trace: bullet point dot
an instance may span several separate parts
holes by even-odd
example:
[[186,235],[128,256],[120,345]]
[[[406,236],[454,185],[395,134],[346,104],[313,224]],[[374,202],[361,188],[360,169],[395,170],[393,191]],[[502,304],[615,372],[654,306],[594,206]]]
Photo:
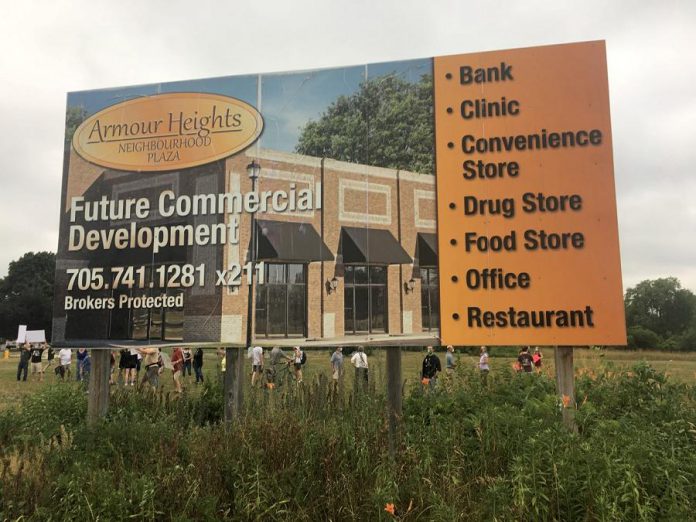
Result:
[[456,204],[453,202],[452,201],[449,205],[450,210],[451,209],[455,209],[456,208]]
[[453,109],[450,107],[449,106],[446,110],[448,114],[452,114],[453,113]]
[[446,73],[445,77],[447,78],[445,79],[449,79],[448,80],[452,78],[452,74],[450,73]]
[[451,149],[454,148],[454,143],[452,142],[448,142],[447,146]]
[[458,282],[458,276],[454,275],[452,276],[451,277],[452,282]]
[[450,240],[450,244],[454,246],[455,245],[457,244],[457,240],[453,238]]
[[453,313],[452,316],[453,319],[455,320],[459,320],[459,314],[457,313]]

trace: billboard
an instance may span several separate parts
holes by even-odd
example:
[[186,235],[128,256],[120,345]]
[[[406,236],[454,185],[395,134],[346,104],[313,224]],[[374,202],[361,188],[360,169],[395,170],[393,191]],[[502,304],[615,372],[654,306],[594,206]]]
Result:
[[298,72],[228,77],[69,93],[53,326],[54,344],[104,346],[146,342],[176,342],[239,346],[249,343],[273,345],[400,344],[625,344],[625,332],[614,189],[605,51],[603,42],[583,43]]

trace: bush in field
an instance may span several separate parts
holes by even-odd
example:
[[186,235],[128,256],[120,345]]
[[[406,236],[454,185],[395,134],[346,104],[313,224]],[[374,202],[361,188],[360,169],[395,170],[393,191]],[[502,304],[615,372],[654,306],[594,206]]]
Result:
[[[249,391],[241,420],[227,433],[219,423],[222,409],[220,383],[212,379],[199,396],[176,398],[165,395],[114,391],[108,419],[96,426],[84,425],[85,395],[66,386],[44,389],[15,409],[0,413],[0,518],[32,520],[213,519],[244,520],[388,520],[385,504],[394,503],[399,517],[409,520],[688,520],[696,504],[696,387],[673,383],[648,365],[638,365],[630,372],[614,372],[610,367],[598,375],[582,375],[577,382],[577,434],[563,428],[553,381],[543,374],[526,375],[503,371],[490,375],[485,387],[475,369],[460,367],[452,380],[442,376],[435,390],[424,391],[418,383],[407,389],[399,438],[391,459],[383,393],[341,395],[330,392],[321,379],[297,390],[293,385],[271,392]],[[22,411],[31,411],[33,418],[28,420]]]
[[634,326],[627,329],[628,348],[633,349],[653,349],[658,348],[661,343],[660,337],[654,332],[642,326]]

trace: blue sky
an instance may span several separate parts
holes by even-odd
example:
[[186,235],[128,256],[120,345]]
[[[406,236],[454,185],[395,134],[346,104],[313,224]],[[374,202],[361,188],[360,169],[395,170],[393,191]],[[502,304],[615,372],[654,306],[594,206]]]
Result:
[[[121,87],[68,93],[68,106],[81,106],[90,115],[104,108],[136,97],[175,92],[200,92],[220,94],[240,99],[256,107],[260,105],[265,125],[260,143],[264,148],[293,152],[302,128],[308,121],[318,119],[334,100],[343,95],[350,95],[358,90],[365,77],[372,78],[388,75],[396,75],[407,81],[418,82],[423,74],[432,74],[432,59],[418,59],[304,71],[253,75],[229,76],[213,78]],[[262,85],[260,101],[258,97],[258,81]]]

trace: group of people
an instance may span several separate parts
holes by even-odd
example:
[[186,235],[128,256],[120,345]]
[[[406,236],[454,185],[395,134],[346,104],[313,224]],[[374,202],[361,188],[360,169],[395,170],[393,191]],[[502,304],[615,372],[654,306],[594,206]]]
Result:
[[192,367],[195,374],[195,385],[204,383],[203,366],[204,353],[202,348],[196,348],[195,354],[190,348],[178,346],[174,348],[170,358],[162,352],[160,348],[149,347],[130,350],[126,349],[125,352],[131,352],[131,361],[134,356],[138,358],[136,369],[136,379],[141,367],[145,367],[145,373],[139,384],[148,385],[155,389],[159,387],[159,379],[166,369],[171,370],[175,391],[180,394],[183,390],[183,381],[186,375],[191,376]]
[[[251,360],[251,387],[273,388],[278,385],[288,376],[292,375],[297,384],[303,383],[303,369],[307,361],[306,352],[299,346],[294,346],[290,355],[286,354],[280,346],[275,346],[267,352],[260,346],[248,347],[247,357]],[[358,346],[350,358],[350,362],[354,366],[356,383],[362,387],[367,387],[369,380],[369,367],[368,358],[362,346]],[[335,388],[342,384],[345,372],[343,347],[337,345],[330,358],[332,382]],[[224,354],[224,350],[220,350],[222,372],[226,371],[227,362]]]
[[[540,373],[543,363],[543,355],[539,347],[535,348],[533,353],[530,353],[531,348],[525,345],[520,351],[514,365],[515,370],[518,372],[532,373],[535,369]],[[421,381],[424,386],[434,387],[436,385],[438,376],[441,371],[441,364],[439,358],[435,354],[432,346],[428,346],[426,355],[422,364],[421,377]],[[483,384],[486,384],[490,370],[488,348],[485,346],[481,346],[479,356],[478,366]],[[454,347],[448,344],[446,355],[446,371],[449,375],[453,372],[456,365],[454,354]]]
[[[31,379],[40,382],[44,380],[44,375],[48,369],[53,367],[56,376],[62,380],[71,378],[72,350],[68,348],[60,349],[57,354],[58,361],[56,363],[56,351],[46,343],[25,343],[20,346],[19,360],[16,377],[17,381],[27,382],[29,370],[31,366]],[[79,348],[76,354],[77,363],[76,368],[76,380],[87,382],[91,369],[91,360],[88,350],[84,348]],[[46,356],[46,362],[44,365],[44,352]]]
[[531,347],[527,346],[524,346],[519,353],[515,366],[516,371],[519,372],[532,373],[535,369],[540,373],[543,363],[543,355],[541,352],[539,347],[536,347],[532,355],[530,352]]
[[[199,348],[194,352],[188,347],[175,347],[170,357],[155,347],[119,349],[118,373],[115,377],[116,355],[111,351],[111,370],[110,383],[131,386],[147,384],[156,389],[159,385],[159,378],[166,369],[171,369],[175,391],[183,392],[183,378],[192,376],[192,368],[195,375],[195,384],[203,383],[203,349]],[[307,361],[307,356],[300,346],[293,347],[291,354],[287,354],[278,346],[273,347],[267,354],[261,346],[249,347],[247,356],[251,359],[251,386],[273,388],[284,375],[292,375],[298,384],[303,383],[303,368]],[[57,354],[58,363],[54,349],[46,343],[36,344],[25,343],[21,346],[16,380],[27,380],[30,365],[32,380],[43,381],[45,371],[53,365],[56,376],[62,380],[71,379],[72,349],[66,348],[60,349]],[[424,386],[435,388],[443,366],[432,345],[428,346],[421,368],[421,381]],[[531,347],[526,346],[521,349],[514,365],[515,371],[529,373],[542,370],[543,355],[537,346],[531,354]],[[369,382],[369,368],[368,357],[363,347],[358,345],[349,359],[355,370],[355,384],[366,389]],[[343,348],[338,345],[330,356],[332,382],[336,388],[343,382],[345,372]],[[76,351],[76,380],[87,381],[91,370],[91,359],[87,349],[81,348]],[[478,366],[484,385],[490,371],[488,349],[481,345]],[[453,345],[447,345],[445,360],[445,374],[452,374],[456,366]],[[222,373],[226,368],[225,351],[219,348],[218,353]],[[145,370],[143,377],[138,380],[143,365]],[[44,352],[47,356],[44,365]]]

